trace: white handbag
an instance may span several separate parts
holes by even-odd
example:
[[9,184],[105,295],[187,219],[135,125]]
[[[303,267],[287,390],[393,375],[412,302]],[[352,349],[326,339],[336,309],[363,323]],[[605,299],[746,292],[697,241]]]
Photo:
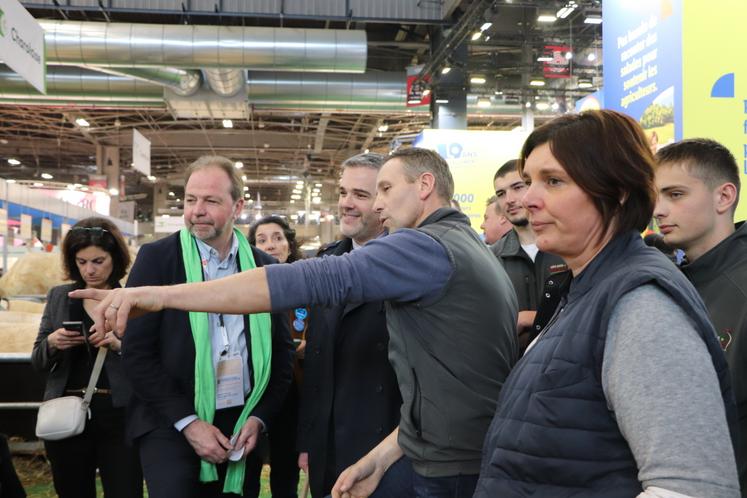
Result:
[[38,438],[49,441],[55,441],[75,436],[81,434],[85,427],[86,419],[90,417],[89,405],[101,372],[107,351],[107,347],[100,347],[95,362],[88,385],[83,398],[76,396],[67,396],[45,401],[40,405],[38,413],[35,433]]

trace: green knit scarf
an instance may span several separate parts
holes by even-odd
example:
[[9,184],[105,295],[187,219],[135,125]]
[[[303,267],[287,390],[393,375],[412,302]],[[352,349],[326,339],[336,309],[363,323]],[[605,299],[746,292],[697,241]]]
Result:
[[[195,405],[197,416],[202,420],[212,423],[214,419],[216,382],[212,361],[212,350],[209,329],[208,312],[190,312],[189,316],[192,334],[195,345]],[[270,374],[271,362],[271,319],[269,313],[249,314],[251,345],[251,357],[254,380],[250,395],[234,428],[234,434],[239,431],[262,396],[267,386]],[[203,281],[203,272],[199,250],[193,237],[186,228],[180,231],[180,239],[187,283]],[[245,459],[235,462],[229,461],[223,492],[243,495]],[[248,270],[256,267],[251,249],[246,238],[238,229],[234,229],[234,235],[239,242],[238,255],[241,270]],[[219,480],[215,465],[203,460],[200,469],[200,482],[209,482]],[[242,289],[236,289],[237,294]]]

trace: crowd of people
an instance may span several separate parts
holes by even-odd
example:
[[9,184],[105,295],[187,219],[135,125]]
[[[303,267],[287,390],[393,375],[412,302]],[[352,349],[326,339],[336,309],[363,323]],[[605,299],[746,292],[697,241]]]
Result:
[[[116,288],[130,261],[119,230],[104,219],[81,220],[65,237],[62,253],[72,284],[52,289],[33,355],[35,367],[49,373],[45,399],[83,391],[97,346],[111,349],[84,434],[46,445],[59,496],[91,497],[96,467],[100,470],[106,496],[141,497],[143,475],[151,497],[258,496],[261,465],[269,460],[272,496],[296,497],[299,468],[307,473],[312,497],[487,497],[736,498],[747,485],[747,387],[740,358],[747,326],[747,228],[734,220],[741,178],[733,154],[712,139],[689,139],[663,147],[654,157],[641,127],[627,115],[607,110],[564,115],[532,131],[517,158],[499,167],[492,180],[496,195],[488,199],[480,238],[465,215],[450,205],[455,187],[447,163],[434,151],[409,147],[385,156],[367,153],[351,157],[341,165],[338,202],[341,239],[320,249],[318,257],[303,259],[295,233],[284,218],[272,216],[255,221],[246,237],[234,225],[243,208],[243,183],[228,158],[201,157],[186,170],[184,230],[140,248],[125,288]],[[654,219],[666,245],[684,254],[680,266],[641,238]],[[65,329],[62,323],[73,319],[94,327],[86,338]]]

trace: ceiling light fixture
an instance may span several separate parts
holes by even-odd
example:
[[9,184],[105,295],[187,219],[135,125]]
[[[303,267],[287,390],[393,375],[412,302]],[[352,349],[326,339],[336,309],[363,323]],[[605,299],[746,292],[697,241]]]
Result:
[[587,56],[587,60],[591,62],[595,61],[596,59],[596,55],[594,52],[590,52]]
[[549,109],[550,108],[550,104],[546,102],[538,102],[536,105],[536,109],[541,111],[545,111]]
[[565,54],[565,58],[568,60],[572,59],[573,57],[573,53],[571,51],[567,51]]
[[435,103],[436,102],[438,104],[448,104],[449,102],[449,100],[447,99],[436,99]]
[[231,119],[223,119],[222,122],[223,127],[226,128],[233,128],[233,123]]
[[48,173],[43,173],[39,176],[41,176],[41,178],[46,180],[50,180],[54,178],[53,175],[52,175]]
[[579,80],[577,86],[580,89],[585,89],[592,88],[593,84],[590,80]]
[[16,183],[16,180],[14,179],[8,179],[7,178],[6,183],[12,184]]
[[487,97],[479,97],[477,100],[477,106],[481,108],[485,108],[490,107],[491,103],[490,99]]
[[578,6],[578,2],[571,0],[565,4],[562,8],[558,10],[556,14],[557,18],[564,19],[568,17]]
[[7,161],[10,165],[15,166],[20,165],[21,163],[20,161],[14,158],[9,158]]
[[[387,124],[383,124],[377,127],[378,131],[383,133],[384,132],[388,131],[388,126]],[[317,186],[320,186],[318,183]]]
[[293,194],[289,197],[293,200],[299,200],[301,199],[301,195],[299,194]]
[[484,31],[488,29],[492,26],[492,22],[484,22],[480,28],[480,31]]
[[539,56],[537,59],[538,62],[552,62],[554,58],[548,55],[541,55],[543,56]]
[[532,105],[531,102],[526,102],[525,104],[525,108],[531,108]]
[[481,85],[486,83],[486,78],[481,76],[475,76],[470,78],[470,83],[472,84]]
[[602,24],[603,20],[601,15],[595,14],[587,14],[584,20],[585,25],[586,24]]
[[113,196],[118,196],[119,194],[119,190],[116,188],[110,188],[109,191],[110,195]]
[[451,67],[447,66],[446,66],[441,69],[441,74],[444,75],[448,74],[451,70]]
[[545,86],[546,82],[545,83],[544,79],[538,78],[533,78],[529,81],[529,85],[532,86],[537,87],[541,87]]
[[244,165],[243,162],[239,161],[236,161],[234,164],[234,165],[236,169],[240,169],[243,168]]
[[554,23],[557,19],[555,15],[549,14],[542,14],[538,16],[537,21],[537,22],[542,23]]
[[43,185],[42,183],[38,182],[34,182],[33,185],[35,187],[42,187]]
[[480,39],[482,35],[482,31],[476,31],[478,32],[474,32],[471,37],[471,41],[476,41]]
[[85,119],[81,117],[76,119],[75,118],[75,122],[78,126],[83,127],[89,127],[90,125],[90,123]]
[[153,175],[149,175],[148,177],[147,175],[147,179],[152,182],[156,182],[157,178],[154,176]]

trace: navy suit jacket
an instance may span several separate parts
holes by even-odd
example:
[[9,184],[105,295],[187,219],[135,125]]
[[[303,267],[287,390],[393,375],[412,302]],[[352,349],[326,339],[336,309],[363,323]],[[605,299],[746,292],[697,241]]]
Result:
[[[337,474],[357,461],[393,431],[399,423],[401,399],[396,377],[388,359],[388,335],[383,301],[342,305],[325,308],[319,307],[311,309],[305,355],[299,427],[299,450],[309,452],[309,477],[312,496],[326,496],[335,482],[325,482],[325,477]],[[320,255],[338,256],[352,251],[352,240],[345,239],[321,249]]]
[[[157,313],[150,313],[129,322],[123,342],[123,359],[126,375],[132,385],[134,395],[131,402],[128,420],[128,437],[135,439],[157,428],[173,427],[174,423],[196,412],[194,405],[194,372],[195,350],[187,312],[168,309]],[[164,285],[184,283],[186,279],[178,232],[160,240],[144,245],[139,252],[128,279],[127,286]],[[291,381],[293,344],[291,340],[286,313],[273,313],[272,318],[272,358],[271,373],[267,389],[252,413],[268,425],[281,406]],[[257,267],[276,262],[274,258],[252,246],[253,256]],[[245,319],[245,331],[249,333],[249,322]],[[236,293],[241,293],[243,289],[237,288]],[[247,346],[251,340],[247,334]]]

